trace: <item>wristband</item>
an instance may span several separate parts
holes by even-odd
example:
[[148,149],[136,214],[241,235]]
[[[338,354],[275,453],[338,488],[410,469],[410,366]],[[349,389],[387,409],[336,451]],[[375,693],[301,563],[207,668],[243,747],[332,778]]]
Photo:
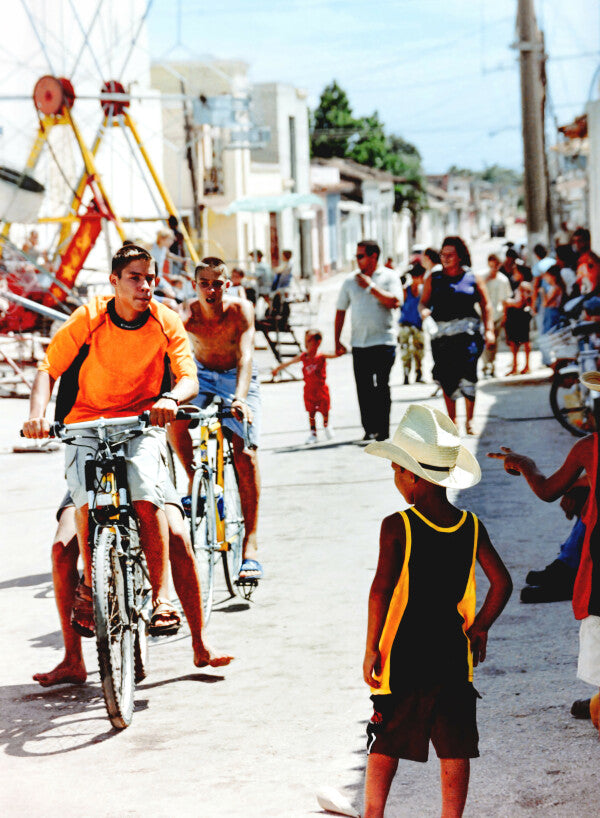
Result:
[[247,405],[247,401],[243,398],[236,396],[235,395],[232,399],[232,403],[236,401],[244,404]]
[[373,288],[373,286],[374,286],[372,281],[369,281],[369,283],[367,288],[370,292]]
[[175,401],[178,406],[179,402],[177,398],[173,392],[167,391],[169,392],[165,392],[160,395],[160,399],[167,399]]

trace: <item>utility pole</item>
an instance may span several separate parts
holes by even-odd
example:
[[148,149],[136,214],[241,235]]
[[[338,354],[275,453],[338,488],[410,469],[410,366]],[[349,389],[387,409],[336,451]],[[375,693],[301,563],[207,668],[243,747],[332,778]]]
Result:
[[535,243],[549,244],[548,210],[549,206],[548,178],[546,166],[544,128],[545,88],[545,59],[543,39],[536,23],[533,0],[518,0],[517,25],[518,41],[515,45],[519,52],[521,88],[522,126],[524,165],[524,190],[527,219],[528,243],[530,254]]
[[190,115],[188,104],[186,97],[186,88],[184,80],[180,79],[180,84],[183,101],[183,109],[184,129],[186,149],[186,157],[191,180],[193,203],[192,216],[193,226],[198,237],[202,237],[202,209],[199,201],[198,176],[196,146],[196,142],[192,119]]

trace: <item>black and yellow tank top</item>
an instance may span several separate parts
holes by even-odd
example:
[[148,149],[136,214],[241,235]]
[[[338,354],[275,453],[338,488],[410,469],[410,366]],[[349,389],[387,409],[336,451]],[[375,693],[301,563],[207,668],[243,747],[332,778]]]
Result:
[[400,513],[405,525],[406,542],[403,566],[391,600],[379,645],[382,662],[381,689],[371,689],[374,694],[385,695],[413,682],[434,682],[472,681],[473,669],[470,645],[466,632],[474,620],[476,603],[475,564],[478,535],[478,518],[470,512],[463,511],[459,522],[450,528],[439,527],[428,520],[414,507]]

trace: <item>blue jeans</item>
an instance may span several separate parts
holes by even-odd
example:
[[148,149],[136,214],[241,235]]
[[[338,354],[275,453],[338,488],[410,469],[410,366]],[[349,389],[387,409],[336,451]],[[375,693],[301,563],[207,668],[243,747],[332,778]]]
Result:
[[578,570],[582,547],[586,531],[585,526],[581,519],[577,518],[568,537],[560,547],[558,559],[562,561],[571,568],[576,571]]

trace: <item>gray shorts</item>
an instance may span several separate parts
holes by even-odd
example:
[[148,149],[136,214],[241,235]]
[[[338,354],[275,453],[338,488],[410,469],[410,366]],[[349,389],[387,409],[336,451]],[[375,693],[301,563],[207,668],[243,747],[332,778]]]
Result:
[[[127,462],[127,472],[131,501],[147,501],[160,508],[164,508],[165,502],[164,486],[168,475],[166,445],[166,435],[164,429],[152,428],[142,435],[123,444]],[[88,499],[85,487],[85,465],[86,457],[89,452],[96,453],[98,446],[93,440],[86,441],[83,445],[68,444],[65,448],[65,474],[69,491],[77,509],[88,504]]]
[[[168,473],[164,487],[164,499],[165,505],[169,505],[176,506],[180,511],[182,516],[185,516],[183,507],[181,502],[181,498],[174,485]],[[70,493],[67,491],[56,513],[56,519],[59,521],[63,511],[69,507],[73,507],[74,503]]]

